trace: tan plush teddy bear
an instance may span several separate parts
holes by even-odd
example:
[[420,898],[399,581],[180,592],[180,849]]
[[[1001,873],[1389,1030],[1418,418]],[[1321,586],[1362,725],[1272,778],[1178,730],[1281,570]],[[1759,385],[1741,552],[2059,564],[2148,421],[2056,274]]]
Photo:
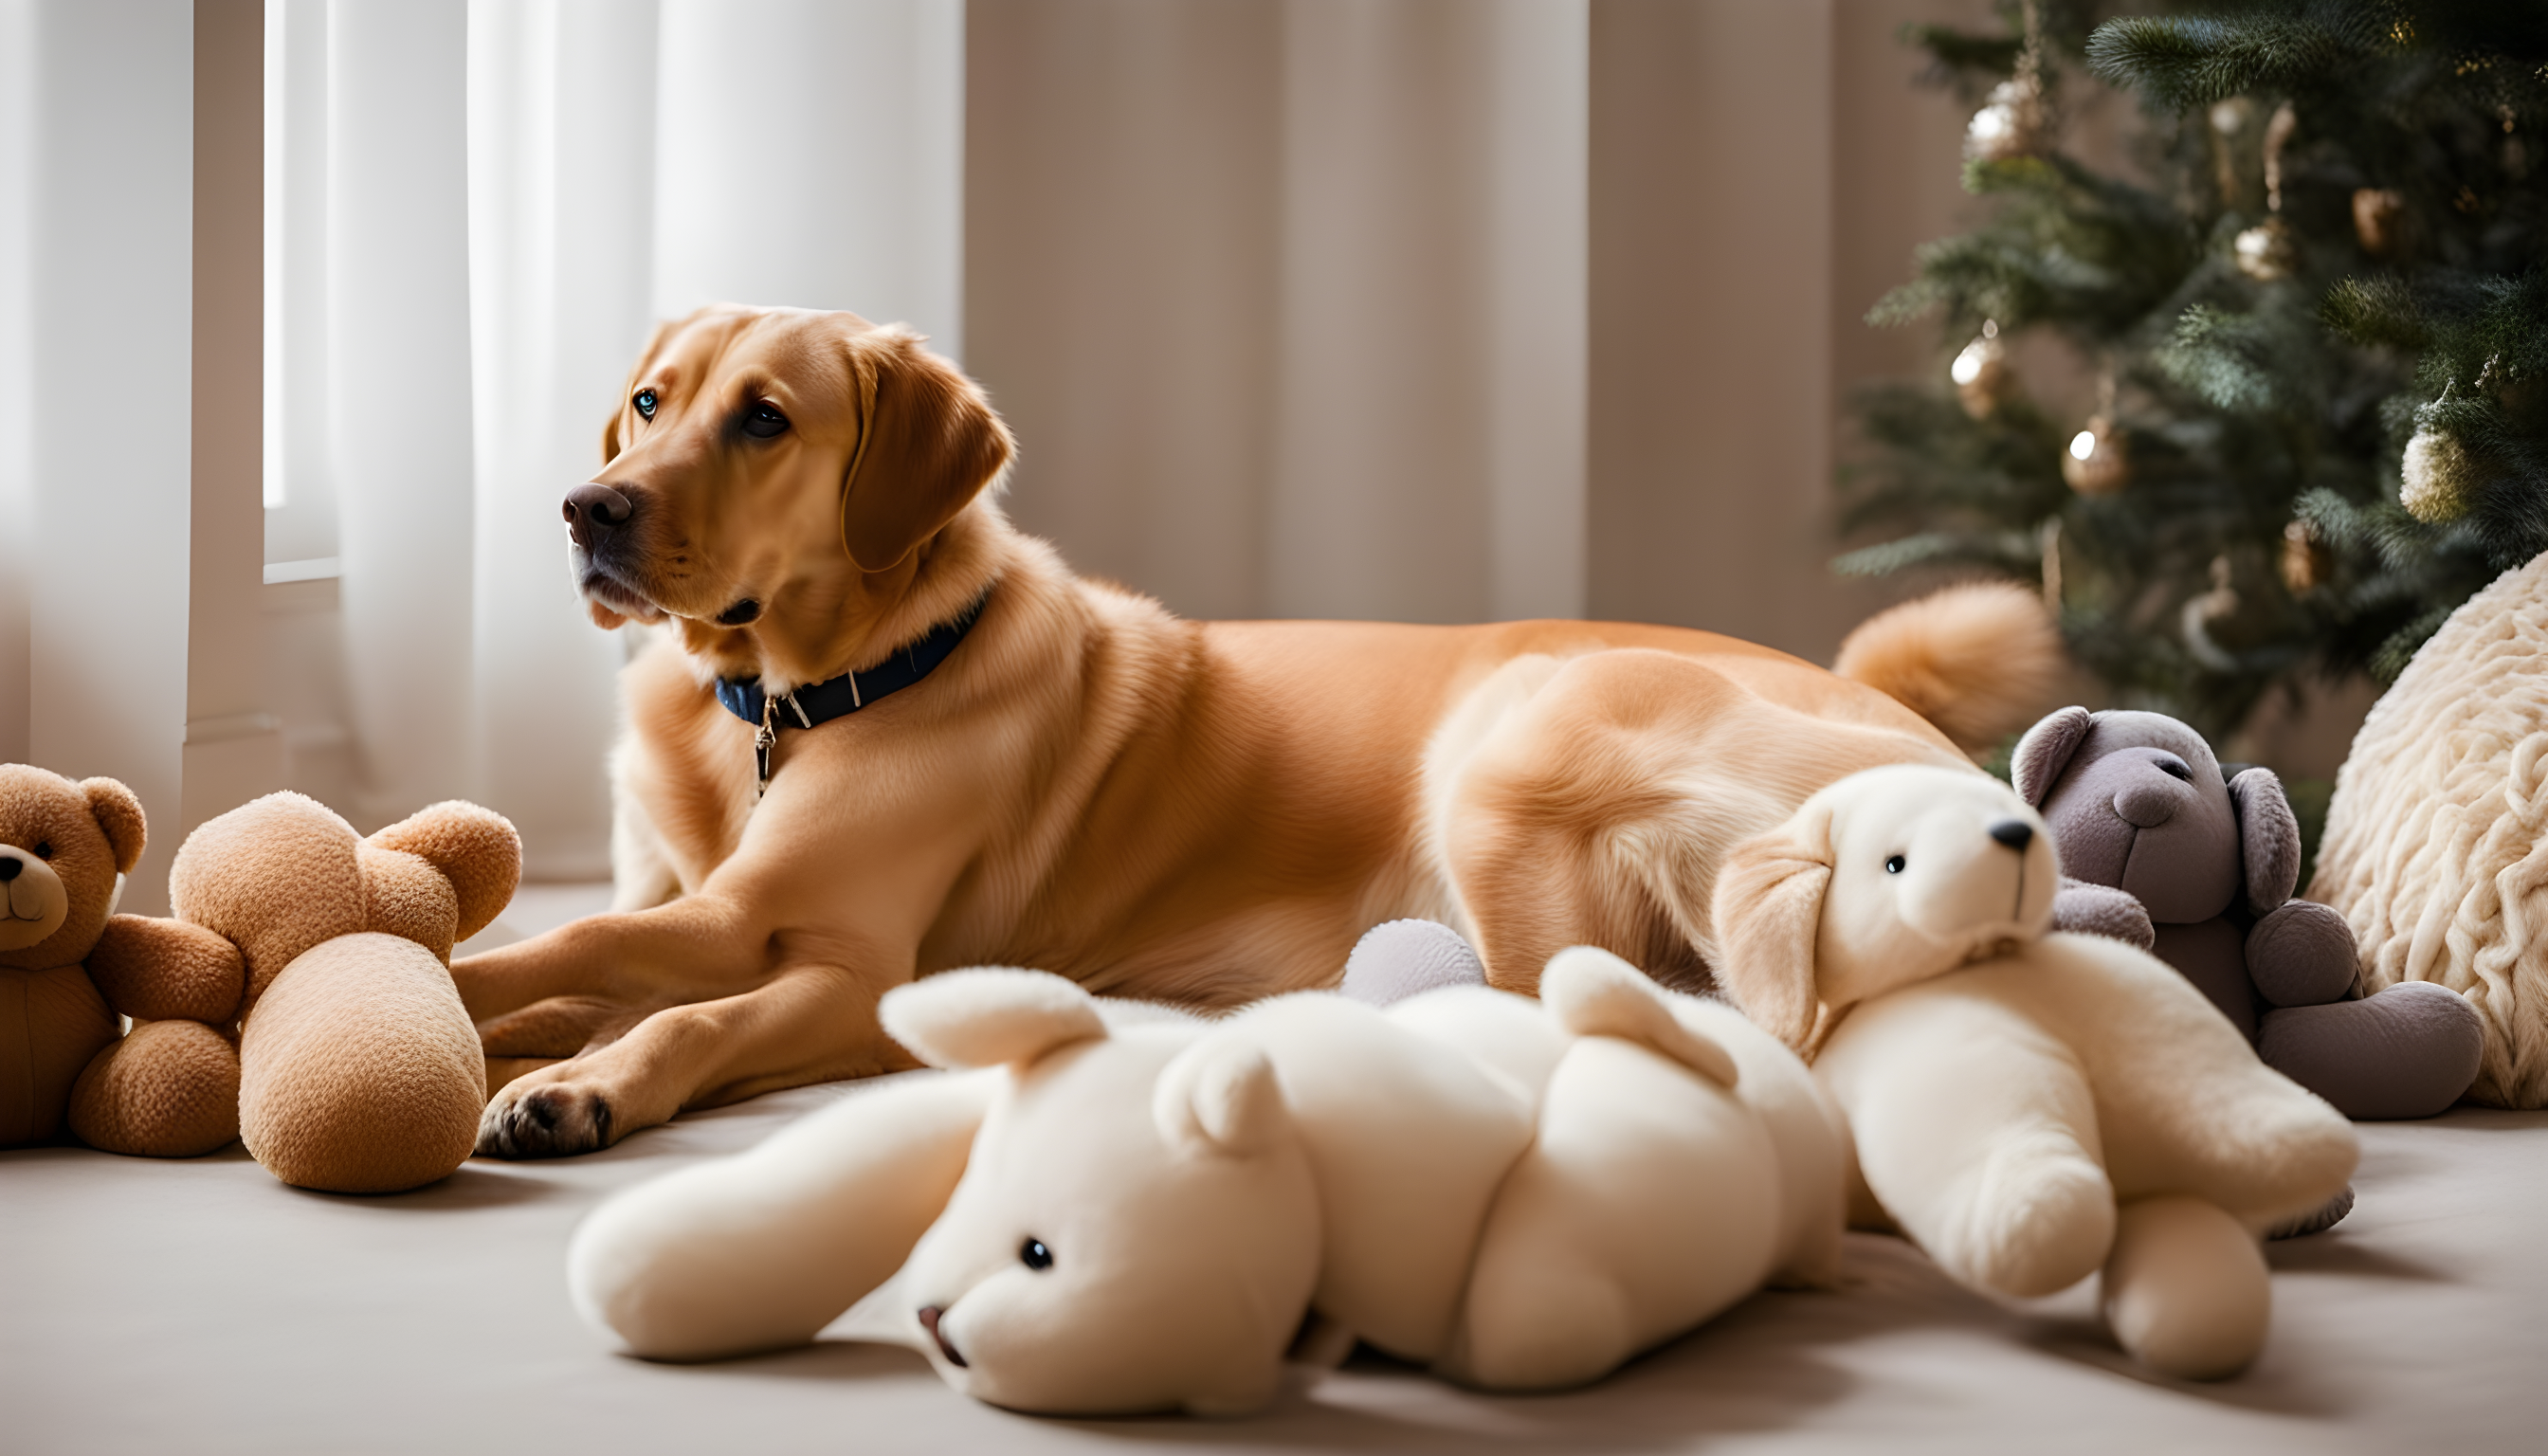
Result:
[[[297,1186],[347,1193],[396,1192],[440,1179],[470,1156],[486,1095],[482,1048],[446,968],[452,946],[489,924],[508,902],[518,878],[520,850],[513,827],[493,811],[457,801],[432,806],[365,840],[330,809],[287,791],[252,802],[201,825],[179,850],[170,874],[175,920],[116,916],[92,958],[102,977],[144,976],[183,964],[226,965],[239,996],[237,1127],[248,1149],[275,1177]],[[144,1084],[148,1068],[125,1069],[121,1052],[91,1073],[107,1081]]]
[[[237,971],[179,956],[150,967],[105,965],[95,954],[110,917],[119,879],[139,859],[147,835],[142,807],[127,785],[111,778],[72,779],[29,765],[0,765],[0,1146],[49,1138],[65,1119],[83,1139],[115,1151],[181,1156],[210,1151],[236,1137],[237,1061],[226,1037],[209,1024],[230,1017],[240,989]],[[122,1035],[119,1014],[136,1019],[131,1036]],[[127,1075],[99,1074],[113,1060]]]

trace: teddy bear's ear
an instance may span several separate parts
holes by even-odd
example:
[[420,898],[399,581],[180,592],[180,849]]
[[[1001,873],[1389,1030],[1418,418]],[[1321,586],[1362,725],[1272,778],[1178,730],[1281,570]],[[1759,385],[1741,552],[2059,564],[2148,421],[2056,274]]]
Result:
[[111,777],[91,777],[80,782],[90,811],[111,844],[118,873],[130,873],[140,859],[146,842],[146,822],[138,797],[124,783]]
[[1617,956],[1597,948],[1580,945],[1560,952],[1548,961],[1539,983],[1540,1000],[1559,1025],[1576,1036],[1608,1036],[1637,1043],[1729,1089],[1738,1084],[1738,1067],[1724,1047],[1683,1024],[1671,1011],[1662,988]]
[[878,1005],[882,1029],[927,1063],[941,1068],[971,1068],[1032,1061],[1060,1046],[1108,1035],[1093,997],[1073,981],[1042,971],[986,967],[941,972],[889,991]]
[[2015,790],[2031,806],[2040,808],[2093,725],[2094,715],[2084,707],[2074,705],[2057,710],[2038,722],[2022,737],[2012,755],[2011,774]]
[[369,837],[371,846],[412,854],[432,864],[452,885],[459,905],[459,923],[454,942],[464,941],[485,929],[508,904],[518,884],[521,861],[520,838],[512,825],[499,813],[465,801],[455,800],[434,804]]
[[2254,766],[2241,772],[2228,784],[2240,835],[2245,888],[2251,910],[2258,915],[2270,913],[2292,898],[2297,889],[2301,845],[2298,823],[2278,776],[2269,769]]
[[1813,1032],[1819,1007],[1815,974],[1815,959],[1824,900],[1832,870],[1829,805],[1810,803],[1785,825],[1737,846],[1719,875],[1713,899],[1713,919],[1720,949],[1714,971],[1718,983],[1753,1023],[1794,1047],[1803,1048]]
[[1271,1148],[1290,1123],[1275,1068],[1260,1046],[1234,1036],[1211,1038],[1179,1054],[1163,1071],[1154,1089],[1152,1114],[1161,1135],[1171,1145],[1190,1152],[1248,1157]]

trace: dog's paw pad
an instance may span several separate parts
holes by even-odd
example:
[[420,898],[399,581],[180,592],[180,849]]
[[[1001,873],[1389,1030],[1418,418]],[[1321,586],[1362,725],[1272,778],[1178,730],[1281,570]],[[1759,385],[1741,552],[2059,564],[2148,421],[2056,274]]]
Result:
[[476,1149],[477,1154],[504,1158],[529,1158],[571,1155],[605,1148],[612,1141],[613,1118],[608,1100],[598,1092],[569,1084],[553,1083],[523,1089],[516,1095],[500,1094],[483,1113]]

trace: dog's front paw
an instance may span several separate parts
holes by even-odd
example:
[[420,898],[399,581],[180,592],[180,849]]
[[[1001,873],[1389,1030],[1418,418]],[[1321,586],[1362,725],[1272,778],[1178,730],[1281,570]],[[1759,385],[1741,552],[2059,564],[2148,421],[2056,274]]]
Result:
[[528,1085],[516,1082],[501,1089],[483,1112],[475,1152],[480,1155],[513,1159],[572,1155],[606,1148],[614,1139],[614,1118],[608,1097],[592,1088],[559,1081]]

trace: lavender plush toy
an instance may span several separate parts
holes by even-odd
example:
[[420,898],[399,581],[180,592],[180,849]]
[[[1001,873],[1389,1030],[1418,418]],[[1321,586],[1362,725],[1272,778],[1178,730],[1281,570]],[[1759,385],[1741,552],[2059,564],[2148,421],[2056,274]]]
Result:
[[2016,750],[2011,770],[2018,792],[2042,812],[2053,836],[2065,883],[2054,904],[2054,928],[2110,935],[2148,949],[2185,974],[2255,1044],[2262,1059],[2354,1119],[2417,1118],[2443,1112],[2472,1085],[2483,1045],[2482,1019],[2464,999],[2439,985],[2408,981],[2359,998],[2354,938],[2344,917],[2327,906],[2294,898],[2300,860],[2299,827],[2275,774],[2250,767],[2229,777],[2202,736],[2172,717],[2138,711],[2091,712],[2076,706],[2056,711],[2028,731]]

